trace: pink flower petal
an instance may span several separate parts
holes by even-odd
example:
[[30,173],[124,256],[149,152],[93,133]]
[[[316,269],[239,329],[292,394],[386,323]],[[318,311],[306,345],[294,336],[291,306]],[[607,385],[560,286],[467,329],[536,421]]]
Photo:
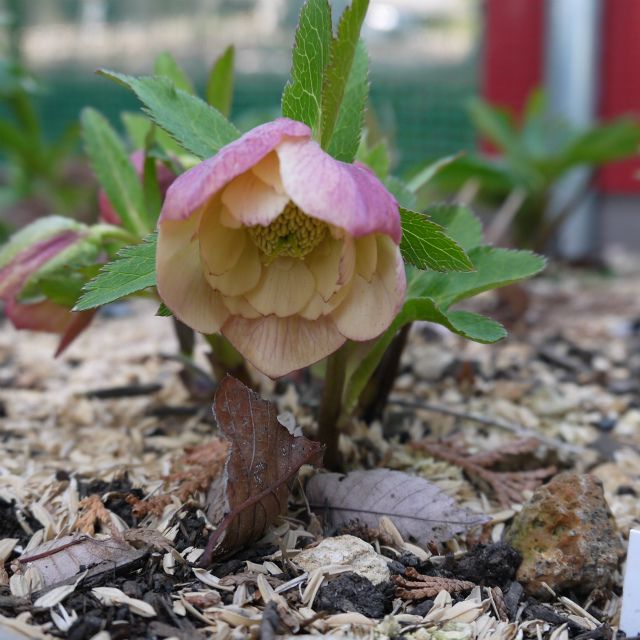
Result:
[[36,243],[23,250],[11,259],[9,263],[0,270],[0,299],[7,299],[15,296],[19,293],[30,277],[34,274],[44,265],[84,236],[78,231],[68,230]]
[[268,316],[253,320],[233,316],[223,326],[222,332],[239,352],[255,367],[271,378],[276,378],[314,363],[329,355],[343,344],[345,339],[337,330],[330,318],[326,316],[315,320],[306,320],[298,316],[283,318]]
[[160,221],[185,219],[202,206],[205,202],[233,179],[249,170],[287,138],[310,138],[311,132],[307,125],[285,118],[279,119],[254,128],[237,140],[221,149],[216,155],[178,177],[168,190],[160,216]]
[[156,256],[157,286],[160,297],[176,316],[186,324],[197,331],[207,334],[217,332],[228,317],[228,311],[224,305],[220,294],[211,289],[204,276],[205,265],[201,263],[198,239],[195,233],[198,227],[200,215],[194,215],[185,221],[168,220],[160,224]]
[[336,160],[322,150],[318,143],[312,140],[288,140],[282,142],[276,150],[280,160],[280,172],[285,189],[295,204],[307,214],[343,229],[355,238],[375,233],[388,234],[398,245],[402,236],[397,202],[375,175],[361,165],[351,165]]

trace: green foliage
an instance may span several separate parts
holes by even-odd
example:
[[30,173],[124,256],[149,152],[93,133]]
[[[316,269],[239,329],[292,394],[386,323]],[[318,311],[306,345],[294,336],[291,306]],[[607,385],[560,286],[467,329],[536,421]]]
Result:
[[473,265],[473,272],[436,273],[432,271],[420,271],[411,267],[407,268],[407,291],[405,303],[391,325],[373,345],[366,355],[357,363],[345,389],[344,406],[347,413],[353,411],[360,395],[396,334],[404,325],[416,321],[434,322],[465,338],[484,343],[493,343],[507,336],[505,329],[495,321],[475,313],[450,308],[456,303],[474,296],[481,292],[505,286],[533,276],[545,267],[545,259],[528,251],[513,251],[482,245],[481,223],[466,206],[440,204],[429,211],[434,219],[441,223],[447,234],[468,252],[468,257]]
[[94,308],[114,301],[133,293],[156,285],[155,258],[157,235],[154,233],[144,238],[142,243],[125,247],[119,252],[115,260],[103,266],[97,276],[87,283],[84,288],[84,292],[74,308],[75,311],[82,311]]
[[230,115],[233,96],[233,73],[235,50],[233,46],[229,46],[214,63],[209,75],[206,88],[206,98],[208,103],[217,109],[220,113],[226,117]]
[[432,269],[438,271],[466,271],[474,268],[463,250],[456,242],[446,235],[445,230],[439,225],[431,221],[426,215],[401,208],[400,212],[402,225],[402,239],[400,247],[404,261],[420,269]]
[[192,83],[188,77],[171,54],[167,52],[163,52],[156,57],[154,68],[154,74],[157,76],[167,77],[173,83],[176,88],[191,94],[195,94]]
[[168,78],[160,77],[135,77],[110,71],[102,70],[101,74],[131,89],[145,105],[144,111],[163,129],[188,151],[200,158],[207,158],[212,156],[224,146],[239,137],[240,133],[220,112],[199,98],[176,88]]
[[344,97],[338,111],[334,132],[328,147],[328,152],[337,159],[346,162],[352,162],[357,152],[360,142],[369,87],[368,74],[368,55],[364,43],[361,39],[357,44],[353,61],[344,93]]
[[[389,151],[384,141],[380,141],[370,149],[366,144],[361,144],[357,156],[357,160],[371,168],[380,180],[384,180],[388,177],[390,162]],[[407,208],[411,208],[409,205]]]
[[441,170],[432,182],[440,191],[453,192],[470,180],[477,180],[480,185],[479,198],[491,205],[501,203],[515,188],[524,191],[526,197],[515,219],[514,239],[518,245],[542,249],[554,230],[571,214],[571,210],[550,211],[549,199],[553,186],[570,171],[578,167],[595,168],[603,164],[629,156],[637,152],[640,144],[640,121],[623,118],[582,130],[573,129],[566,121],[549,114],[544,93],[538,90],[531,93],[520,123],[504,109],[475,98],[470,104],[469,111],[474,125],[479,134],[494,145],[503,155],[498,159],[480,156],[459,157]]
[[329,61],[332,33],[331,10],[328,0],[307,0],[301,11],[292,57],[291,77],[284,89],[282,97],[282,115],[305,123],[315,131],[319,128],[324,74]]
[[94,109],[86,108],[81,117],[85,147],[93,169],[114,208],[120,217],[123,227],[140,237],[152,230],[155,218],[147,212],[143,188],[133,166],[128,159],[128,153],[116,133],[105,118]]
[[[353,64],[361,28],[368,8],[369,0],[352,0],[351,4],[342,15],[339,22],[337,36],[332,40],[329,63],[325,71],[323,80],[321,104],[321,132],[320,141],[323,148],[329,148]],[[357,143],[353,150],[354,155],[357,148]],[[355,79],[361,83],[363,79]]]

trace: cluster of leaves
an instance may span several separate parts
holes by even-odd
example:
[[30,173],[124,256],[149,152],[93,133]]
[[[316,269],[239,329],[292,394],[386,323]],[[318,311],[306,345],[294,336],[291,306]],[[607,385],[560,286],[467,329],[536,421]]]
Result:
[[500,154],[500,158],[477,155],[460,156],[440,171],[432,185],[445,192],[450,193],[460,188],[469,180],[479,181],[481,199],[491,204],[503,201],[513,190],[521,190],[525,198],[515,219],[514,238],[517,245],[542,250],[560,224],[571,214],[580,194],[561,210],[551,211],[549,204],[552,187],[571,170],[581,166],[593,168],[636,154],[640,143],[640,124],[636,119],[624,117],[578,131],[562,118],[550,114],[545,95],[541,90],[534,90],[529,97],[521,119],[517,120],[508,110],[476,98],[469,104],[469,113],[477,133],[493,145]]
[[[487,289],[503,286],[537,273],[544,265],[543,259],[526,252],[511,252],[483,246],[480,224],[467,208],[441,205],[422,213],[416,212],[416,194],[440,172],[453,164],[449,157],[429,165],[407,182],[389,174],[389,159],[384,145],[369,146],[363,134],[364,117],[369,88],[367,51],[359,36],[369,0],[354,0],[341,16],[334,34],[329,0],[307,0],[302,10],[294,45],[291,77],[282,95],[282,115],[308,124],[323,148],[337,159],[346,162],[360,161],[372,168],[399,200],[403,234],[400,250],[407,265],[409,285],[406,302],[390,329],[374,344],[349,379],[345,392],[346,406],[352,406],[397,330],[416,319],[435,322],[468,339],[493,343],[506,335],[504,329],[496,322],[468,312],[451,310],[453,304]],[[91,164],[121,222],[119,242],[109,245],[107,255],[111,258],[119,247],[117,258],[103,266],[98,274],[86,284],[74,310],[87,311],[134,293],[141,293],[155,285],[156,224],[161,204],[157,175],[157,162],[165,162],[177,173],[213,155],[242,134],[227,118],[231,106],[233,53],[230,48],[214,65],[206,89],[206,101],[196,95],[191,82],[172,57],[165,53],[157,59],[153,76],[136,77],[104,70],[99,73],[133,91],[142,103],[144,114],[123,114],[123,123],[135,147],[145,149],[144,173],[140,178],[128,156],[127,147],[104,117],[90,108],[82,113],[83,136]],[[134,243],[122,248],[122,237],[128,235]],[[114,227],[101,225],[107,237]]]
[[[0,153],[7,161],[6,179],[0,187],[0,205],[7,209],[30,200],[35,214],[51,209],[67,214],[76,213],[89,199],[92,183],[83,180],[78,168],[72,165],[77,159],[79,128],[78,123],[72,123],[56,139],[50,139],[37,113],[36,104],[37,97],[45,90],[40,82],[19,63],[9,58],[0,59],[0,105],[3,115],[0,119]],[[9,230],[0,231],[0,241]]]

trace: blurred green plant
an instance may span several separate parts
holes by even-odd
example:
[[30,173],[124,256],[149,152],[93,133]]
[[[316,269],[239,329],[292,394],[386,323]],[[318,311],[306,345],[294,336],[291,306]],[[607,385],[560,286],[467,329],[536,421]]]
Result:
[[[553,210],[550,201],[554,186],[572,170],[581,167],[596,168],[610,162],[622,159],[637,153],[640,143],[640,124],[637,119],[625,117],[578,131],[562,118],[549,114],[545,93],[539,89],[531,92],[520,122],[506,109],[476,98],[469,104],[469,111],[474,127],[479,135],[494,146],[499,153],[498,157],[476,154],[460,156],[444,167],[429,185],[441,193],[452,194],[471,181],[476,181],[479,188],[477,195],[479,202],[494,207],[502,203],[511,195],[515,206],[511,207],[511,240],[516,246],[542,250],[548,249],[549,242],[557,230],[575,210],[577,206],[587,194],[591,185],[589,180],[560,209]],[[420,200],[433,197],[425,192],[420,193]]]
[[45,90],[36,78],[18,62],[4,57],[0,62],[0,158],[5,157],[0,175],[0,207],[4,212],[3,217],[7,225],[19,225],[45,214],[55,213],[82,217],[88,213],[91,193],[95,185],[79,152],[79,125],[73,122],[56,138],[50,139],[37,111],[36,105],[37,97]]

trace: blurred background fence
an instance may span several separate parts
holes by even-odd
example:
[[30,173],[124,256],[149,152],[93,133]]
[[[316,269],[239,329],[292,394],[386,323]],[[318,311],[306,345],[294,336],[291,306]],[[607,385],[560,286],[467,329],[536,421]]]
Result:
[[[237,74],[233,117],[242,124],[265,120],[277,112],[281,92],[288,74],[292,39],[302,0],[88,0],[0,0],[6,42],[14,41],[26,66],[43,81],[43,91],[37,102],[49,135],[54,137],[76,118],[84,105],[96,106],[118,125],[118,113],[124,109],[138,109],[134,98],[93,73],[97,67],[108,67],[131,73],[150,73],[156,53],[168,49],[189,72],[201,88],[210,62],[230,43],[237,46]],[[405,170],[423,159],[474,147],[474,137],[464,105],[478,89],[479,4],[478,0],[396,0],[379,3],[373,0],[364,31],[372,61],[372,110],[396,152],[396,171]],[[333,2],[337,16],[347,2]]]

